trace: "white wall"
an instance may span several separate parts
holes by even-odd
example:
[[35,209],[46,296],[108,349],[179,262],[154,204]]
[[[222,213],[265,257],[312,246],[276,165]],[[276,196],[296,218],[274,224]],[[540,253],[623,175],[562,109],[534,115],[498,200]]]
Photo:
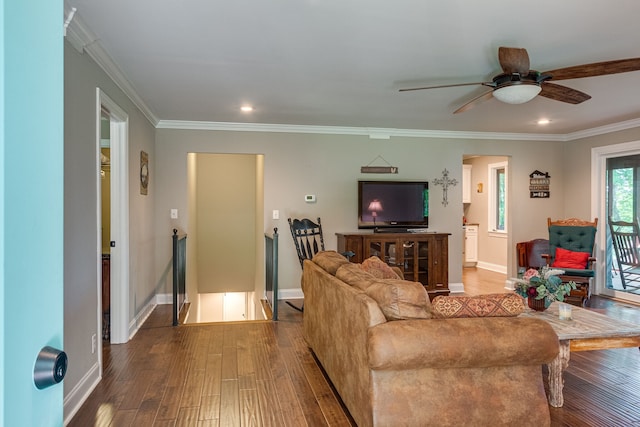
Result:
[[[155,257],[154,200],[156,189],[154,161],[155,155],[154,141],[155,129],[132,103],[95,63],[88,55],[80,53],[65,41],[65,107],[64,246],[64,322],[65,350],[68,354],[70,362],[64,383],[65,397],[65,413],[69,410],[66,403],[73,405],[97,377],[98,352],[92,353],[91,338],[94,333],[100,341],[102,335],[98,325],[98,246],[97,229],[98,225],[97,202],[98,198],[96,182],[99,175],[96,139],[96,87],[100,88],[129,115],[129,157],[130,255],[130,303],[129,324],[134,323],[141,308],[155,297]],[[150,163],[149,196],[139,195],[139,167],[140,149],[149,153]],[[169,235],[158,238],[163,244],[171,244]]]

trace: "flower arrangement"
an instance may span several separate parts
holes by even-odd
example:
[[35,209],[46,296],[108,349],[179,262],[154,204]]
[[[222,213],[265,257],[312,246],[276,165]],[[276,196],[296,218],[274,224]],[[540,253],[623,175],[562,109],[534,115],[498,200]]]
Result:
[[539,300],[545,299],[548,303],[555,301],[564,301],[564,297],[572,291],[576,289],[576,283],[572,281],[563,283],[559,275],[564,274],[564,270],[552,269],[547,266],[543,266],[540,270],[530,269],[526,271],[521,279],[516,279],[515,290],[518,294],[526,298],[530,297]]

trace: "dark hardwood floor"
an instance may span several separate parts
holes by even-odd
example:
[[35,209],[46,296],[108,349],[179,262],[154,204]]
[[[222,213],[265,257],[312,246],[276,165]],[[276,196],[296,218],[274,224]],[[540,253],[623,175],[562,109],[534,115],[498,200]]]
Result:
[[[104,378],[68,425],[77,426],[354,426],[353,421],[302,338],[302,314],[280,301],[278,322],[266,321],[206,324],[171,327],[170,306],[158,306],[135,337],[127,344],[104,346]],[[640,353],[637,348],[573,353],[565,377],[565,407],[551,408],[552,426],[640,426]],[[465,269],[464,278],[467,294],[503,292],[505,275],[473,269]],[[590,302],[594,307],[609,315],[640,323],[640,307],[595,296]]]

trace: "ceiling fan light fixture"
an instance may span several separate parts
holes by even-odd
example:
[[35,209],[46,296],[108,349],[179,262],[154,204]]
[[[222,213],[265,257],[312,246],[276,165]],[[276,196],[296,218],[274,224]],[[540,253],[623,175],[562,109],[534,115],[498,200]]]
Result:
[[541,85],[533,83],[535,84],[512,84],[496,88],[493,92],[493,96],[500,101],[509,104],[522,104],[530,101],[538,95],[541,91]]

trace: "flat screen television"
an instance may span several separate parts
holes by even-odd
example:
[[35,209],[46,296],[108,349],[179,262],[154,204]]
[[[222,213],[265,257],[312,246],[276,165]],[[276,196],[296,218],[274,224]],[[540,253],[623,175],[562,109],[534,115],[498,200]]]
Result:
[[358,181],[358,229],[395,228],[428,228],[429,196],[428,181]]

